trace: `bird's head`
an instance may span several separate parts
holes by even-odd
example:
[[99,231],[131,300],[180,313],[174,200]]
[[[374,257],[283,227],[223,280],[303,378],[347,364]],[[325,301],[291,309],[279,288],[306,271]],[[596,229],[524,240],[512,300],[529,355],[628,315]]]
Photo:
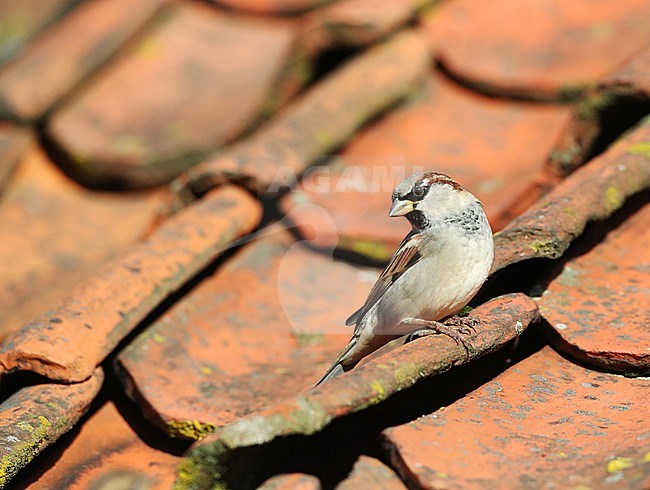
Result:
[[398,185],[392,193],[392,206],[389,213],[389,217],[405,216],[416,229],[424,229],[433,221],[459,212],[472,203],[477,202],[476,198],[455,181],[445,174],[430,172],[424,172],[410,176]]

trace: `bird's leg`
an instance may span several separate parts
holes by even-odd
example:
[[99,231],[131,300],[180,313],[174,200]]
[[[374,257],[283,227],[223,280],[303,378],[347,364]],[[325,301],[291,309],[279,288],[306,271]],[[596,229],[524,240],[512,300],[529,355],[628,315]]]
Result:
[[460,333],[464,335],[468,335],[476,333],[476,327],[480,325],[480,320],[478,317],[466,316],[462,317],[458,316],[454,316],[447,319],[444,323],[449,326],[454,327]]
[[[448,325],[440,322],[415,318],[407,318],[401,324],[408,325],[421,326],[426,328],[415,331],[407,336],[406,343],[410,342],[418,338],[434,334],[442,334],[448,336],[458,344],[464,347],[468,355],[475,353],[476,349],[472,344],[465,336],[471,334],[475,325],[464,325],[459,328],[455,325]],[[463,321],[465,318],[461,318]]]

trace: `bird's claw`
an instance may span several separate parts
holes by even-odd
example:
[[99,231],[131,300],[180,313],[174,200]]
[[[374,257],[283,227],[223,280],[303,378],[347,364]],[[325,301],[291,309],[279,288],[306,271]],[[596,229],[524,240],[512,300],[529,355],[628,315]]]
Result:
[[477,318],[472,318],[470,322],[463,322],[470,317],[458,318],[459,321],[441,323],[436,321],[408,318],[401,323],[408,325],[420,325],[426,328],[413,332],[407,336],[405,343],[408,343],[419,338],[433,334],[443,334],[455,341],[458,346],[462,345],[466,351],[468,357],[473,356],[477,351],[471,342],[465,337],[475,332],[475,327],[480,323]]

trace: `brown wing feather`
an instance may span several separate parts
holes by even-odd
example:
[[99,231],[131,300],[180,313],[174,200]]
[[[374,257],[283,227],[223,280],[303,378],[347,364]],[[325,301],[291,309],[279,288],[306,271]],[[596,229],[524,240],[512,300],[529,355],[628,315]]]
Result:
[[396,280],[407,270],[419,261],[421,257],[418,252],[421,239],[420,233],[412,231],[404,238],[386,267],[377,280],[372,289],[364,305],[347,319],[346,326],[358,325],[368,311],[373,307]]

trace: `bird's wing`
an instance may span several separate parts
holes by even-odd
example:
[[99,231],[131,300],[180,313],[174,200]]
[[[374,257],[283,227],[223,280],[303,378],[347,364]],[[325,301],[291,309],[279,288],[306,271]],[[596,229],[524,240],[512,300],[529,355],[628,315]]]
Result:
[[386,267],[377,280],[363,306],[349,317],[346,321],[347,326],[358,325],[365,315],[380,299],[396,280],[421,259],[421,256],[418,251],[422,238],[422,234],[412,231],[404,238]]

